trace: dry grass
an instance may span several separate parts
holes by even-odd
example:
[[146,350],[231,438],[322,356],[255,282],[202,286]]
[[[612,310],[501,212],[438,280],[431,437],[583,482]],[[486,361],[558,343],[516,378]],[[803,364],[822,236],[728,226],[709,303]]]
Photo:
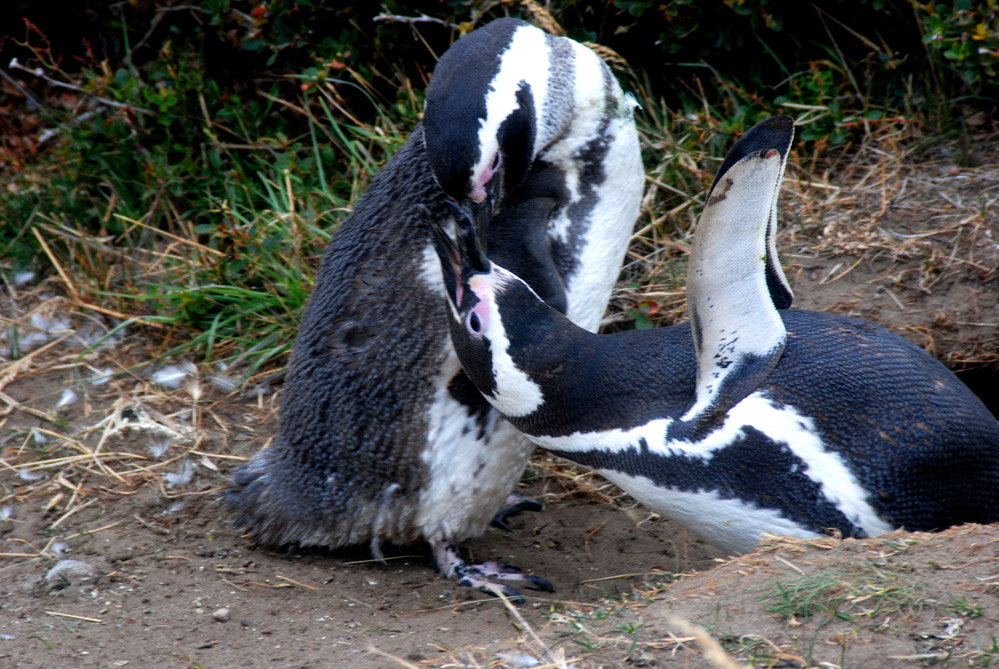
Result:
[[[991,666],[999,657],[994,635],[967,628],[986,615],[981,606],[995,591],[996,533],[988,527],[970,525],[951,529],[943,535],[898,532],[869,540],[773,538],[749,555],[721,561],[717,569],[670,584],[635,589],[633,596],[608,598],[594,604],[562,603],[553,609],[546,624],[536,631],[522,628],[503,644],[450,650],[447,659],[421,664],[434,667],[495,667],[564,666],[543,663],[559,650],[558,661],[573,667],[654,666],[684,666],[726,669],[741,667],[819,667],[839,669],[850,666],[912,666],[917,660],[939,662],[944,666]],[[676,615],[676,610],[695,617],[696,624]]]
[[[55,277],[29,289],[8,285],[0,318],[0,468],[9,473],[0,480],[0,510],[13,505],[35,505],[51,516],[50,535],[0,557],[17,560],[54,557],[77,533],[62,534],[59,528],[80,511],[155,487],[165,499],[220,493],[219,464],[246,459],[229,441],[230,421],[215,412],[216,403],[234,386],[251,387],[266,379],[284,359],[279,356],[239,384],[211,363],[187,363],[176,372],[183,379],[172,389],[153,380],[167,363],[160,354],[189,333],[104,296],[125,277],[157,277],[168,283],[192,268],[219,262],[221,253],[189,239],[149,229],[160,240],[124,253],[107,239],[83,235],[56,220],[32,228],[55,270]],[[999,290],[999,154],[994,134],[983,131],[979,140],[984,152],[977,167],[962,167],[941,148],[926,149],[909,123],[885,122],[872,127],[858,146],[793,155],[782,193],[779,248],[800,302],[822,298],[828,310],[878,319],[863,308],[878,290],[907,317],[888,312],[882,324],[902,331],[956,368],[999,364],[999,325],[995,297]],[[535,629],[510,606],[513,635],[501,647],[450,649],[440,667],[593,667],[696,655],[713,667],[739,667],[718,643],[719,634],[681,620],[649,618],[648,607],[667,598],[678,574],[651,572],[631,596],[589,605],[556,605],[543,629]],[[721,159],[708,151],[708,125],[681,124],[667,114],[643,127],[643,143],[658,160],[648,173],[642,212],[606,322],[617,323],[643,317],[652,325],[672,324],[685,319],[684,261],[706,189]],[[529,470],[548,504],[571,502],[614,505],[640,524],[652,515],[593,472],[540,453]],[[804,542],[775,538],[751,556],[721,565],[749,575],[770,557],[805,576],[795,557],[838,548],[835,537]],[[979,311],[954,315],[946,301],[928,302],[953,284],[983,288]],[[730,641],[745,655],[796,663],[798,656],[762,635]],[[67,388],[46,386],[41,394],[7,392],[13,383],[24,389],[53,370],[72,370],[76,400],[60,404]],[[264,387],[255,395],[257,420],[274,419],[278,398]],[[184,480],[194,470],[216,476],[217,486],[186,492]],[[273,223],[307,227],[293,206],[268,218]],[[832,586],[858,605],[873,592],[846,588],[842,578]],[[220,342],[214,351],[220,356],[235,352],[232,342]],[[112,529],[116,522],[90,530],[90,534]],[[906,585],[877,582],[885,590]],[[135,514],[155,532],[163,529]],[[141,221],[129,221],[135,230],[145,229]],[[385,657],[405,667],[409,661]]]
[[[0,514],[13,505],[32,505],[51,517],[46,536],[0,556],[14,561],[57,557],[61,544],[81,535],[61,529],[78,513],[154,488],[166,500],[220,493],[224,484],[219,465],[246,459],[230,439],[231,421],[215,408],[234,384],[247,388],[265,381],[284,360],[279,356],[238,382],[210,362],[186,363],[176,373],[183,378],[175,389],[155,382],[153,374],[168,364],[161,353],[191,333],[109,294],[110,289],[143,277],[174,283],[222,260],[225,254],[196,242],[193,229],[185,236],[148,228],[141,220],[126,221],[130,230],[157,240],[123,251],[116,241],[85,234],[56,219],[32,228],[56,275],[28,289],[7,285],[0,306]],[[977,141],[983,153],[971,168],[939,146],[927,149],[912,124],[888,121],[872,126],[857,146],[793,154],[782,193],[780,243],[783,259],[802,302],[820,292],[829,310],[877,319],[866,307],[877,290],[906,317],[888,311],[882,325],[897,328],[956,368],[999,364],[999,311],[994,307],[999,285],[999,153],[995,132],[982,128]],[[739,666],[720,645],[718,631],[656,613],[685,575],[654,571],[647,574],[619,574],[601,578],[645,577],[632,594],[591,605],[555,604],[546,624],[537,630],[506,601],[513,632],[499,647],[449,649],[438,667],[596,667],[698,658],[715,668]],[[659,157],[648,173],[642,212],[606,322],[621,323],[640,315],[656,326],[685,319],[685,258],[705,191],[721,158],[708,150],[710,123],[684,124],[647,100],[642,139],[649,154]],[[539,452],[529,470],[548,504],[575,502],[616,506],[640,524],[652,515],[595,473]],[[809,560],[842,547],[837,537],[803,541],[773,538],[752,555],[722,562],[729,575],[752,575],[777,562],[805,580]],[[805,666],[804,653],[766,633],[725,640],[730,650],[785,666]],[[298,209],[290,182],[276,185],[288,204],[260,214],[263,225],[287,226],[306,235],[292,235],[297,247],[317,245],[319,238]],[[852,583],[842,573],[831,587],[856,606],[906,585],[906,580]],[[952,285],[982,287],[976,310],[955,313],[940,296]],[[260,387],[246,411],[273,426],[278,395]],[[70,370],[77,380],[69,387],[33,384],[57,370]],[[193,471],[212,476],[217,485],[190,492],[183,480]],[[906,552],[904,537],[885,537],[880,560]],[[222,357],[237,351],[232,341],[219,341],[213,352]],[[963,659],[986,661],[994,656],[965,649]],[[141,524],[158,533],[164,528],[135,514]],[[119,521],[88,530],[89,535],[114,529]],[[934,651],[905,661],[942,659]],[[403,666],[418,666],[383,653],[385,659]],[[295,581],[268,587],[314,587]],[[798,579],[797,591],[814,584]],[[78,397],[63,404],[68,389]]]
[[[667,659],[688,662],[693,657],[703,657],[707,667],[714,669],[744,669],[746,665],[739,663],[723,648],[721,643],[703,628],[679,616],[673,616],[663,625],[642,620],[643,611],[653,600],[638,597],[650,597],[654,594],[640,592],[634,601],[624,603],[608,600],[598,605],[560,604],[548,617],[548,622],[536,631],[511,604],[506,602],[516,633],[513,638],[488,647],[470,647],[458,649],[446,649],[447,657],[419,665],[438,669],[467,668],[515,668],[526,667],[551,669],[572,667],[591,668],[629,665],[650,666]],[[404,666],[413,666],[398,658],[390,658]],[[619,619],[620,624],[612,626]]]
[[[902,333],[955,369],[967,369],[999,363],[999,320],[996,309],[999,280],[999,153],[994,134],[983,132],[978,139],[983,150],[977,167],[963,167],[940,145],[929,151],[911,137],[912,127],[882,125],[833,173],[828,169],[793,170],[784,190],[784,227],[780,241],[785,260],[791,260],[791,278],[806,306],[867,318]],[[875,308],[876,301],[883,296],[889,309]],[[809,266],[822,267],[821,273],[809,272]],[[821,296],[821,302],[808,302],[812,296]]]
[[[145,487],[156,487],[165,499],[219,494],[221,486],[189,492],[185,484],[194,470],[218,474],[220,463],[247,459],[231,452],[226,439],[228,421],[215,413],[215,404],[225,396],[212,383],[211,367],[187,363],[176,367],[157,357],[157,349],[136,326],[115,331],[91,310],[81,310],[74,300],[51,295],[51,281],[30,290],[11,294],[12,301],[22,306],[36,304],[18,317],[5,320],[0,344],[8,347],[16,340],[32,348],[0,369],[0,467],[7,472],[0,488],[0,508],[35,504],[53,520],[47,526],[52,535],[40,546],[25,547],[25,552],[2,557],[51,557],[53,547],[78,535],[61,536],[59,527],[82,510],[136,494]],[[258,406],[261,416],[276,411],[273,396],[259,395]],[[173,369],[177,388],[158,382]],[[70,376],[67,384],[51,380]]]

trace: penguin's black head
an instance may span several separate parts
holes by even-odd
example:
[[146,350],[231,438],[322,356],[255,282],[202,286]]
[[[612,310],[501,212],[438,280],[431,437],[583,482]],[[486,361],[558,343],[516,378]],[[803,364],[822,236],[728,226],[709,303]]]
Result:
[[457,202],[496,202],[522,182],[533,160],[536,135],[536,113],[535,92],[528,80],[528,73],[538,68],[537,53],[543,52],[546,36],[542,31],[516,19],[501,19],[490,23],[458,40],[441,58],[435,69],[427,92],[423,125],[425,147],[431,169],[442,189]]

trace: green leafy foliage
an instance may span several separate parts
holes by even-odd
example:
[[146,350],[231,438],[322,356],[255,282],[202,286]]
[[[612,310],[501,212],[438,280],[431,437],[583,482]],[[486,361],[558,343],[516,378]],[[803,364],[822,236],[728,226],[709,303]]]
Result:
[[[995,0],[959,0],[951,3],[911,2],[923,33],[923,42],[936,65],[958,77],[942,75],[942,80],[948,82],[950,89],[958,81],[964,85],[959,88],[971,95],[994,100],[999,96],[999,84],[996,79],[999,74],[999,2]],[[951,95],[962,91],[951,90]]]

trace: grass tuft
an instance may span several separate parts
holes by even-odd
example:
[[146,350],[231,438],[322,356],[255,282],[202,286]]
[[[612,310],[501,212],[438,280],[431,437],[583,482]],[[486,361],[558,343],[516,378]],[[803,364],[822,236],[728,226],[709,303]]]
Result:
[[914,569],[895,564],[890,565],[867,559],[863,563],[827,573],[804,574],[799,577],[774,582],[760,598],[771,603],[765,610],[788,620],[819,615],[858,623],[861,618],[873,619],[900,613],[907,617],[917,615],[934,601],[932,589],[913,573]]

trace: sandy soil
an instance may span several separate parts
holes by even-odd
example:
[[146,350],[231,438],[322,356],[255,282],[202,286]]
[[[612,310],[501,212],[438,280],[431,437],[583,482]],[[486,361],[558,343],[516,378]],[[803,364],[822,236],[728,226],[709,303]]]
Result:
[[[51,487],[51,472],[36,482],[3,473],[11,517],[0,526],[4,562],[0,574],[0,666],[123,666],[127,663],[160,666],[385,666],[387,660],[369,655],[369,646],[415,661],[441,659],[455,649],[517,635],[503,603],[436,577],[422,546],[388,551],[386,565],[373,561],[364,548],[342,551],[282,551],[253,545],[229,527],[218,494],[236,457],[255,451],[274,433],[274,415],[270,407],[228,399],[203,406],[197,446],[179,440],[158,458],[151,453],[161,441],[153,429],[130,426],[102,440],[107,423],[83,439],[92,448],[101,440],[104,466],[125,471],[122,482],[102,474],[91,460],[55,475],[66,482]],[[510,532],[494,529],[465,547],[475,558],[512,561],[554,582],[556,595],[529,596],[521,613],[539,625],[554,602],[594,602],[604,595],[629,592],[632,584],[670,581],[675,573],[708,568],[718,553],[623,498],[613,501],[598,492],[590,474],[574,484],[553,461],[543,458],[530,470],[521,491],[547,502],[545,512],[512,518]],[[128,394],[123,424],[171,426],[184,419],[169,395],[126,392],[130,378],[80,400],[60,414],[61,425],[52,425],[19,411],[8,417],[4,447],[8,463],[33,450],[32,427],[48,435],[84,432],[114,412],[113,402]],[[24,406],[50,410],[72,379],[73,371],[55,370],[8,385],[6,394]],[[89,565],[64,577],[49,572],[67,558]],[[184,460],[193,465],[191,482],[172,485],[166,474],[181,471]],[[142,469],[121,468],[120,453],[139,454]],[[59,499],[29,489],[49,488]],[[78,511],[59,523],[67,510]]]

